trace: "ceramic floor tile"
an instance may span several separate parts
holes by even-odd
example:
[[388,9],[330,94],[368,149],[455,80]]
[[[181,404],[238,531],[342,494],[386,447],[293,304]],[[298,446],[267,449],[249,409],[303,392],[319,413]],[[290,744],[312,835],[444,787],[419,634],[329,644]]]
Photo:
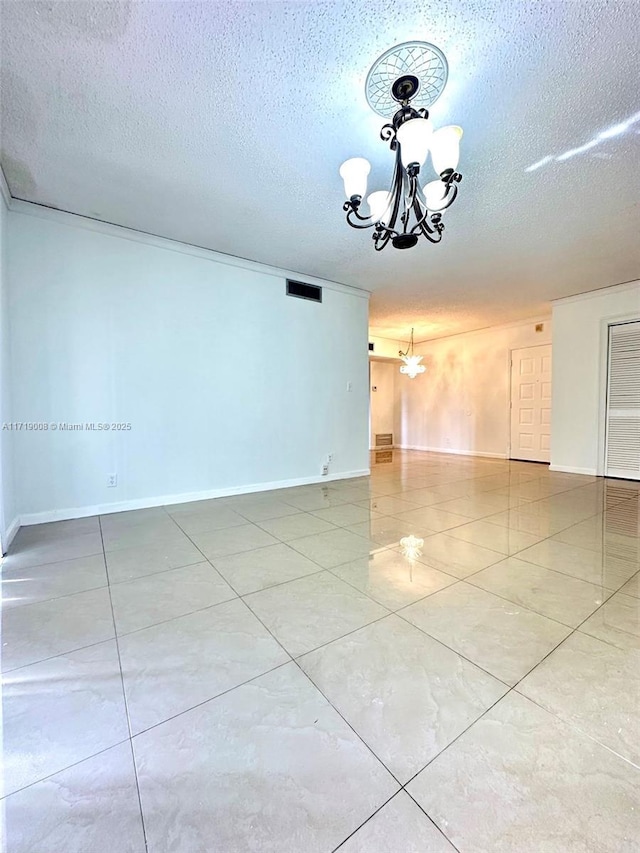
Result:
[[193,534],[191,538],[194,543],[209,560],[214,562],[216,558],[277,544],[279,541],[254,524],[247,524],[241,526],[205,533]]
[[3,614],[2,627],[2,668],[4,672],[113,638],[114,634],[113,619],[108,588],[102,588],[9,610]]
[[175,523],[169,514],[161,507],[100,516],[100,527],[104,539],[115,538],[126,533],[144,535],[151,534],[161,536],[168,530],[175,531]]
[[369,521],[376,518],[382,518],[383,514],[379,512],[353,504],[343,504],[338,506],[319,510],[314,510],[312,514],[316,517],[337,526],[342,527]]
[[5,612],[10,608],[31,604],[106,586],[107,580],[104,555],[97,555],[33,567],[26,569],[2,570],[2,607]]
[[506,686],[404,621],[392,615],[300,658],[299,663],[317,686],[400,782],[404,784],[505,693]]
[[[476,520],[493,515],[503,509],[502,505],[496,506],[495,502],[489,504],[480,501],[474,498],[463,497],[453,499],[437,504],[434,508],[444,511],[451,512],[457,515],[465,517],[467,521]],[[503,502],[509,499],[503,496],[498,496]]]
[[119,642],[123,674],[130,718],[133,732],[140,732],[271,669],[288,660],[288,656],[244,604],[237,599],[121,637]]
[[370,539],[382,547],[398,546],[401,539],[411,536],[423,539],[434,534],[435,531],[406,522],[394,517],[389,516],[375,519],[357,524],[347,526],[345,529],[360,536]]
[[335,525],[319,518],[309,513],[297,513],[287,516],[259,522],[259,526],[273,536],[283,541],[290,540],[337,529]]
[[331,571],[336,575],[391,610],[397,610],[455,582],[455,578],[451,576],[404,556],[396,550],[390,549],[339,566]]
[[99,516],[92,516],[83,518],[24,526],[20,527],[13,541],[18,547],[50,543],[56,540],[90,534],[100,534]]
[[593,551],[550,539],[548,539],[522,551],[519,555],[520,559],[596,584],[612,590],[618,590],[637,570],[637,566],[633,563]]
[[4,773],[5,796],[66,768],[107,748],[126,740],[129,736],[115,641],[109,641],[10,672],[3,679]]
[[235,527],[247,524],[246,518],[228,507],[221,506],[213,508],[194,510],[182,509],[174,511],[171,516],[177,525],[188,535],[196,533],[205,533],[217,530]]
[[254,523],[295,514],[298,510],[287,503],[266,497],[260,498],[255,495],[248,495],[229,500],[229,505],[246,519]]
[[623,650],[577,631],[517,686],[517,690],[630,761],[640,765],[640,652],[633,650]]
[[576,627],[600,606],[612,593],[600,586],[587,583],[576,578],[546,569],[516,558],[509,558],[480,572],[467,579],[470,583],[536,612],[572,627]]
[[393,515],[415,509],[420,505],[411,502],[403,497],[389,496],[374,497],[370,500],[361,502],[358,505],[368,510],[386,515]]
[[100,753],[10,796],[4,801],[7,850],[11,853],[120,853],[145,853],[145,843],[130,742],[126,742]]
[[425,564],[462,579],[478,571],[504,559],[504,554],[454,538],[447,534],[440,533],[425,539],[420,549],[421,553],[417,559]]
[[151,507],[147,508],[106,514],[100,516],[100,524],[103,531],[107,530],[111,532],[118,530],[122,530],[140,525],[145,525],[150,521],[167,520],[167,513],[164,507]]
[[414,510],[396,515],[400,520],[411,525],[423,527],[431,530],[435,532],[440,532],[454,528],[468,523],[469,519],[465,516],[443,510],[436,506]]
[[381,549],[380,545],[344,529],[340,529],[295,540],[289,542],[290,546],[324,568],[331,568]]
[[489,523],[483,520],[470,523],[450,530],[449,535],[460,540],[499,552],[505,555],[512,555],[535,544],[543,538],[542,536],[513,530]]
[[[322,487],[318,486],[312,486],[310,487],[303,487],[299,490],[287,490],[292,494],[283,495],[282,500],[297,511],[311,512],[343,504],[350,503],[349,499],[336,492],[330,492],[327,486]],[[367,499],[367,495],[362,495],[358,500],[362,501]]]
[[425,814],[407,794],[401,791],[371,818],[353,835],[339,847],[336,853],[456,853],[455,849]]
[[12,543],[7,556],[3,558],[3,571],[9,571],[85,557],[103,553],[102,540],[100,533],[93,532],[87,534],[51,540],[44,543],[33,544],[29,543],[22,545]]
[[640,597],[640,572],[632,577],[625,585],[621,587],[620,592],[631,596]]
[[459,850],[492,853],[630,853],[635,853],[640,832],[640,811],[637,806],[638,770],[521,696],[511,693],[503,699],[424,770],[408,785],[408,790]]
[[215,558],[215,566],[240,596],[321,571],[320,566],[286,545],[281,543],[226,557]]
[[245,601],[291,655],[300,655],[365,625],[386,615],[389,611],[341,580],[328,573],[324,572],[287,583],[246,596]]
[[164,543],[153,546],[146,546],[106,553],[106,559],[109,581],[113,584],[164,571],[198,563],[203,561],[203,554],[189,541],[178,543]]
[[570,522],[558,518],[527,514],[526,510],[522,511],[518,509],[508,509],[508,510],[485,517],[485,522],[507,528],[510,530],[522,532],[546,538],[570,526]]
[[508,684],[513,685],[538,663],[571,632],[569,628],[468,584],[461,582],[416,603],[401,611],[404,618]]
[[640,650],[640,599],[621,593],[617,593],[580,626],[580,631],[589,635],[613,644],[623,649],[635,649]]
[[236,598],[236,594],[220,575],[208,562],[198,564],[147,576],[132,581],[111,585],[111,595],[117,632],[123,634],[134,631]]
[[285,851],[328,853],[397,791],[399,786],[298,668],[291,663],[133,739],[149,853],[165,853],[169,842],[172,853],[219,851],[226,853],[281,853]]
[[104,548],[106,553],[127,549],[164,544],[186,545],[189,541],[188,537],[167,514],[163,519],[154,520],[124,529],[111,532],[103,531]]

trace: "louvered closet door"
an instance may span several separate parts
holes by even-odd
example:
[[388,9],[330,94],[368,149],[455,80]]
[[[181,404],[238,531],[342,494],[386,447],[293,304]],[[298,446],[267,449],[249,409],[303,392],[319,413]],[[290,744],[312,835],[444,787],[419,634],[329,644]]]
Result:
[[606,460],[606,475],[613,477],[640,480],[640,321],[609,326],[609,333]]

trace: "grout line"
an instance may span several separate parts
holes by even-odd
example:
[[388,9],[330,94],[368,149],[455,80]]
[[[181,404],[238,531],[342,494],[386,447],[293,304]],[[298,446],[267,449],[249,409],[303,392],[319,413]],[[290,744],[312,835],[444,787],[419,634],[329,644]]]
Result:
[[[131,738],[132,733],[130,716],[122,666],[122,662],[119,643],[114,609],[110,586],[108,586],[109,594],[109,600],[113,625],[114,634],[120,677],[123,700],[129,735],[129,744],[136,787],[141,824],[145,846],[145,850],[148,850],[148,842],[144,816],[142,806],[141,795],[136,762]],[[99,526],[106,568],[106,554],[104,551],[104,541],[102,529],[102,522],[99,517]]]
[[[0,802],[7,799],[15,794],[19,793],[40,783],[52,778],[60,773],[64,772],[104,753],[119,746],[129,743],[131,739],[127,737],[93,753],[78,760],[66,766],[33,781],[0,797]],[[10,853],[3,848],[2,848],[3,853]]]
[[411,799],[418,807],[438,831],[446,840],[457,853],[461,853],[460,850],[446,834],[442,828],[438,824],[428,813],[425,809],[406,788],[406,786],[403,786],[404,793],[411,798]]

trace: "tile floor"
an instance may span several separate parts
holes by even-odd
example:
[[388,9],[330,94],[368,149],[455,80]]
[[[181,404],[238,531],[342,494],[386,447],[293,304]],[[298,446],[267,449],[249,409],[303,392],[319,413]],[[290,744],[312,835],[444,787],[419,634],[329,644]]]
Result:
[[391,462],[373,465],[371,477],[22,528],[2,565],[3,760],[3,825],[6,853],[442,853],[628,853],[640,851],[640,484],[553,473],[543,465],[395,451]]

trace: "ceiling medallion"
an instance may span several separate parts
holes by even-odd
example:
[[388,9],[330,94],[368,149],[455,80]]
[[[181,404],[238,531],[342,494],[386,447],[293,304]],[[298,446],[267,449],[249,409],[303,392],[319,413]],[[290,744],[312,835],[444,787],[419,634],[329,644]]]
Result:
[[410,340],[406,352],[399,351],[399,357],[403,360],[404,364],[400,368],[401,373],[408,376],[410,379],[414,379],[416,376],[425,372],[426,368],[422,363],[423,356],[414,354],[414,331],[412,328]]
[[[385,117],[392,115],[391,122],[383,126],[380,136],[395,153],[395,167],[390,190],[377,190],[367,197],[369,215],[361,215],[361,205],[367,189],[367,179],[371,166],[365,158],[350,158],[339,167],[347,199],[343,206],[348,224],[357,229],[374,227],[373,237],[375,249],[380,252],[390,241],[395,248],[406,249],[416,245],[421,234],[434,244],[441,240],[443,231],[442,214],[456,198],[461,175],[456,172],[462,128],[448,125],[435,131],[426,107],[432,105],[443,91],[448,75],[448,65],[443,53],[436,46],[423,42],[408,42],[390,49],[375,62],[368,75],[365,88],[368,102],[374,111]],[[426,160],[429,152],[438,179],[421,186],[419,181],[420,171]]]

